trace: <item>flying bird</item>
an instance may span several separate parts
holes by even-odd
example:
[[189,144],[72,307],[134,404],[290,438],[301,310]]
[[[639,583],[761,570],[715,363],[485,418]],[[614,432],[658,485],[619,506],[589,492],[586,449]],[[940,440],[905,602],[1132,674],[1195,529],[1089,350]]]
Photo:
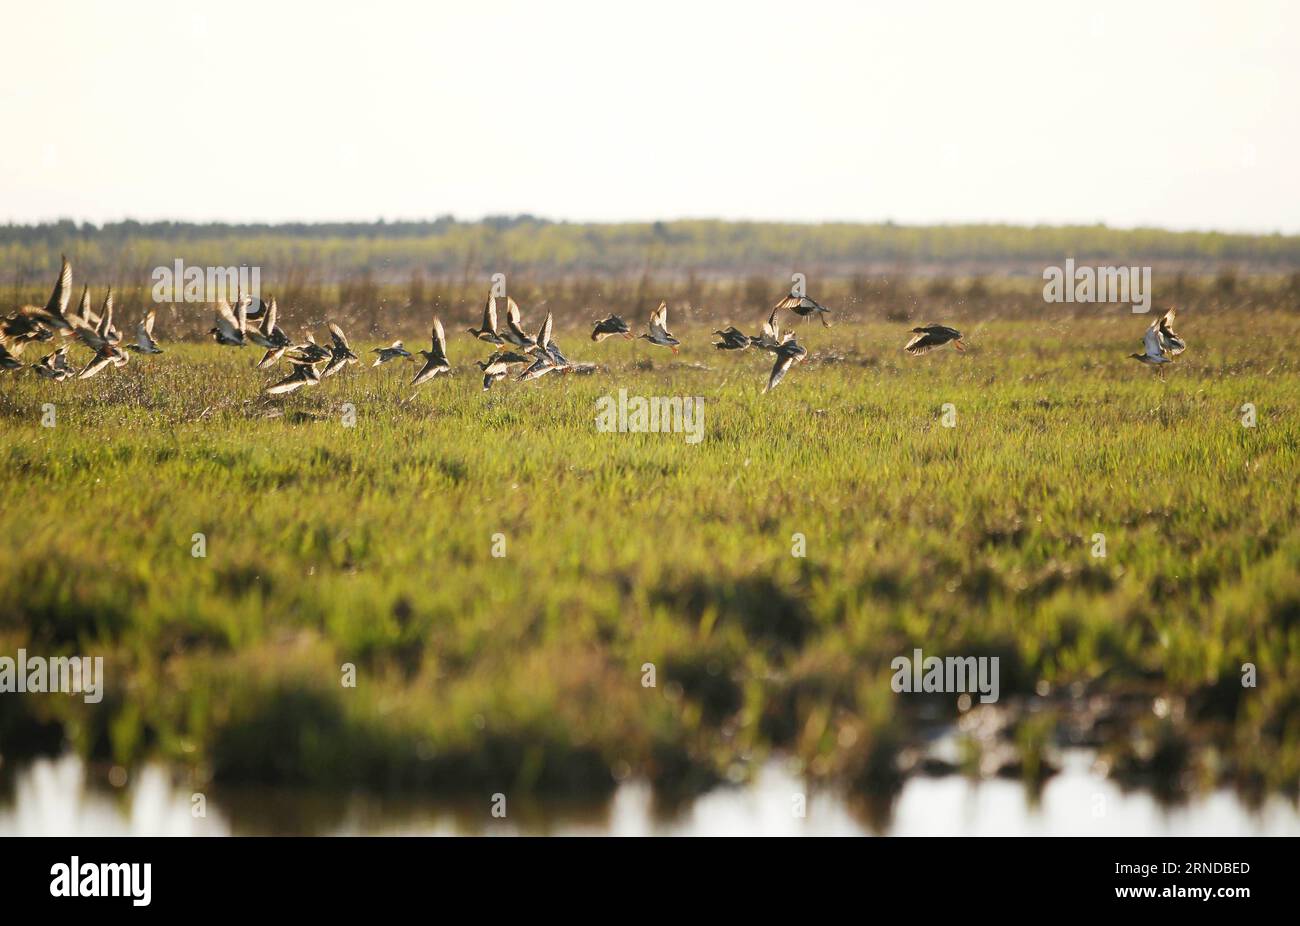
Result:
[[515,352],[500,352],[483,361],[475,361],[484,374],[483,383],[483,391],[490,390],[492,384],[505,378],[509,373],[512,366],[529,363],[530,359],[528,355]]
[[749,347],[751,342],[749,337],[733,326],[729,326],[728,328],[712,332],[722,339],[712,344],[715,348],[721,350],[743,350]]
[[496,299],[495,295],[489,294],[485,303],[480,328],[476,329],[470,326],[466,331],[480,340],[496,345],[503,345],[504,341],[497,331],[498,325]]
[[269,386],[265,390],[267,394],[274,395],[286,394],[304,386],[318,385],[321,380],[321,375],[315,365],[321,361],[311,362],[290,358],[293,369],[289,376]]
[[763,391],[765,393],[775,388],[781,381],[792,366],[806,358],[807,350],[798,344],[793,338],[789,338],[774,350],[776,360],[769,377],[768,383]]
[[503,338],[513,346],[529,352],[536,346],[536,341],[523,331],[520,311],[518,306],[511,297],[507,297],[507,328],[501,333]]
[[651,313],[648,329],[648,334],[643,334],[638,337],[647,340],[653,344],[671,348],[674,354],[678,353],[679,340],[674,337],[667,329],[667,306],[665,302],[661,302],[656,310]]
[[151,309],[137,327],[135,343],[127,343],[126,348],[135,352],[146,354],[159,354],[163,352],[158,346],[152,335],[156,312]]
[[296,362],[316,363],[330,359],[332,355],[332,349],[316,343],[313,335],[309,332],[304,343],[292,347],[288,356],[290,362]]
[[217,343],[230,346],[243,347],[246,342],[247,318],[245,305],[241,300],[238,315],[233,312],[229,304],[223,300],[218,303],[215,319],[215,326],[209,332]]
[[67,355],[69,348],[65,345],[60,347],[55,351],[41,358],[37,364],[32,365],[32,369],[40,376],[60,382],[72,376],[74,372],[68,362]]
[[621,335],[626,339],[633,339],[628,324],[620,316],[612,314],[606,318],[597,322],[591,335],[591,341],[597,342],[614,335]]
[[953,328],[941,325],[933,324],[912,329],[913,336],[905,346],[904,350],[910,354],[920,355],[951,342],[958,351],[966,351],[961,332]]
[[434,378],[440,373],[450,371],[450,365],[446,353],[444,329],[438,317],[434,316],[432,328],[431,350],[418,352],[425,358],[425,364],[412,381],[411,385],[417,386]]
[[1143,353],[1134,353],[1128,356],[1147,365],[1157,366],[1173,362],[1170,357],[1166,356],[1161,341],[1161,325],[1164,318],[1153,321],[1146,331],[1142,341],[1144,349]]
[[337,372],[347,365],[358,362],[359,358],[351,349],[345,334],[337,323],[330,322],[328,326],[333,343],[329,348],[330,354],[330,359],[321,374],[321,378],[329,377]]
[[824,327],[831,327],[827,317],[830,313],[829,309],[809,297],[798,293],[792,288],[791,292],[777,303],[775,307],[776,311],[787,309],[804,318],[816,315]]
[[557,366],[551,356],[546,352],[537,352],[533,361],[516,380],[521,382],[533,380],[556,370]]
[[71,265],[63,256],[61,269],[46,307],[42,309],[35,306],[25,306],[0,321],[0,340],[7,342],[16,356],[29,341],[43,341],[51,339],[56,331],[71,333],[72,327],[66,313],[69,302],[71,286]]
[[371,352],[378,355],[371,367],[376,367],[395,359],[400,358],[408,360],[414,360],[413,355],[404,348],[401,340],[397,340],[388,347],[373,348]]
[[109,290],[96,324],[92,327],[79,319],[74,326],[76,333],[83,343],[95,352],[94,356],[77,375],[80,380],[93,377],[110,365],[120,367],[128,363],[129,355],[120,348],[121,332],[112,325],[113,307],[111,290]]
[[246,337],[266,351],[257,365],[257,369],[267,369],[280,359],[292,345],[288,336],[278,325],[278,306],[274,296],[267,307],[259,327],[246,330]]

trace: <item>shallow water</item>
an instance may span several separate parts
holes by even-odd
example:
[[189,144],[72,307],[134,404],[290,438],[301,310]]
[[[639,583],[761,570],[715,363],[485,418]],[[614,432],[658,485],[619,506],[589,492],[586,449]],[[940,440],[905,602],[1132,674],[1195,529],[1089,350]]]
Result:
[[1234,792],[1218,791],[1165,807],[1148,792],[1126,792],[1094,771],[1090,757],[1082,751],[1066,754],[1062,771],[1046,783],[1035,798],[1020,782],[997,780],[974,781],[958,776],[912,778],[884,813],[860,813],[837,794],[809,794],[803,817],[795,812],[804,785],[779,762],[768,763],[747,786],[717,789],[675,810],[658,806],[646,784],[623,784],[609,801],[595,804],[549,801],[507,807],[505,819],[492,818],[489,801],[452,803],[403,798],[245,790],[208,794],[205,817],[194,816],[190,790],[176,785],[162,767],[150,766],[120,788],[90,781],[85,765],[74,756],[36,761],[15,773],[13,790],[0,803],[0,835],[227,835],[231,834],[414,835],[495,834],[624,835],[1086,835],[1300,835],[1300,812],[1295,804],[1277,796],[1249,809]]

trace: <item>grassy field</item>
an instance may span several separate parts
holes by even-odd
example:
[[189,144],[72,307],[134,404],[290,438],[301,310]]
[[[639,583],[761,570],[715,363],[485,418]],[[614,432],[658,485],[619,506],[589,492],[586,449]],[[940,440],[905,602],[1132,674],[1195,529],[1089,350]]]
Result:
[[[959,770],[1042,780],[1060,744],[1097,745],[1115,775],[1176,794],[1228,781],[1253,790],[1293,789],[1300,778],[1300,371],[1290,349],[1300,334],[1295,312],[1185,312],[1178,327],[1191,346],[1163,379],[1128,358],[1148,318],[1101,312],[1039,323],[939,315],[966,330],[970,351],[911,358],[901,352],[908,325],[877,320],[798,328],[811,356],[766,396],[767,355],[713,352],[704,325],[675,324],[680,357],[639,342],[589,343],[578,330],[559,336],[569,358],[600,363],[598,373],[480,389],[477,345],[458,330],[447,337],[456,376],[410,390],[411,366],[359,367],[281,400],[264,398],[254,351],[165,342],[166,353],[80,383],[0,374],[0,603],[0,651],[104,655],[109,690],[99,706],[63,697],[0,697],[0,739],[7,759],[72,745],[84,755],[126,765],[159,756],[218,782],[596,793],[638,776],[675,795],[738,778],[775,750],[799,756],[810,779],[865,794],[888,794],[925,763],[926,732],[957,723],[967,748]],[[1002,702],[962,714],[954,697],[894,694],[889,661],[918,647],[934,655],[1000,655]],[[597,433],[596,399],[618,393],[704,397],[704,435]],[[421,347],[425,326],[385,333]],[[1241,687],[1242,663],[1258,667],[1258,687]],[[340,685],[342,663],[356,665],[356,688]],[[42,404],[55,404],[57,426],[41,427]],[[1257,407],[1257,426],[1242,426],[1243,403]],[[192,556],[193,534],[206,535],[206,557]],[[1095,533],[1106,535],[1107,557],[1092,556]],[[657,686],[643,687],[643,664],[654,663]],[[955,406],[956,427],[941,426],[944,403]],[[793,534],[806,537],[806,557],[792,556]]]

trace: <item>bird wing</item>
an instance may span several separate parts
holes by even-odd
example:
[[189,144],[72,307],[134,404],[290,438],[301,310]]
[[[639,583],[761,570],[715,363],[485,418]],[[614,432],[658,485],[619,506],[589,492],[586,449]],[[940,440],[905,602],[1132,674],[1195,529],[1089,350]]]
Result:
[[330,322],[328,327],[335,345],[345,350],[350,350],[349,344],[345,335],[341,328],[334,322]]
[[667,306],[665,302],[661,302],[658,307],[651,313],[649,325],[650,332],[652,336],[662,337],[667,334],[666,325]]
[[66,257],[63,256],[60,273],[46,307],[46,312],[63,318],[69,305],[71,286],[71,266]]
[[100,317],[97,327],[97,331],[101,337],[108,338],[112,330],[113,302],[111,287],[106,294],[104,303],[101,310]]
[[107,346],[107,341],[94,328],[79,319],[74,322],[74,332],[87,347],[97,352]]
[[485,303],[482,320],[480,328],[488,330],[495,334],[498,326],[496,296],[490,293]]
[[544,349],[550,344],[553,327],[553,317],[552,313],[548,311],[545,319],[536,336],[536,344],[540,347]]
[[770,374],[768,383],[764,391],[769,391],[777,386],[786,373],[795,362],[796,354],[783,351],[777,353],[777,358]]
[[278,318],[278,308],[276,300],[272,298],[263,320],[262,327],[263,333],[269,336],[273,336]]
[[92,359],[78,374],[78,379],[86,379],[94,376],[112,361],[112,356],[106,353],[99,352]]
[[775,306],[773,310],[773,314],[781,310],[785,310],[792,309],[800,305],[803,297],[790,293],[781,299]]
[[302,371],[313,369],[307,366],[295,366],[292,372],[285,378],[267,387],[265,391],[269,394],[274,395],[290,392],[304,384],[311,375]]
[[432,347],[431,352],[437,355],[444,364],[448,363],[446,352],[444,329],[439,318],[436,315],[433,320],[432,331]]
[[229,304],[223,300],[218,303],[216,312],[215,321],[217,327],[224,336],[232,340],[239,340],[242,328],[239,321],[235,316]]
[[88,324],[95,325],[99,319],[93,317],[93,312],[91,311],[89,290],[88,286],[85,286],[79,302],[78,317]]
[[525,343],[529,341],[528,337],[521,327],[521,314],[518,306],[511,297],[507,297],[507,324],[512,333],[521,341]]
[[926,331],[914,335],[905,346],[905,351],[912,354],[923,354],[941,342],[936,337],[934,333],[930,331]]
[[1143,339],[1145,353],[1149,356],[1157,358],[1163,356],[1163,352],[1160,342],[1159,319],[1147,329]]

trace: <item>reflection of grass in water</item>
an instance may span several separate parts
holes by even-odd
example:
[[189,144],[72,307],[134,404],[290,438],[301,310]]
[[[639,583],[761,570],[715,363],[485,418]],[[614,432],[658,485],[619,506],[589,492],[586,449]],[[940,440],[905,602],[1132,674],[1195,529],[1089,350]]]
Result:
[[[222,781],[581,793],[606,792],[629,773],[687,793],[724,778],[773,747],[794,750],[813,776],[885,793],[897,786],[896,756],[913,738],[924,701],[890,693],[888,660],[901,653],[1002,655],[1008,703],[1043,680],[1134,708],[1097,718],[1115,771],[1139,781],[1291,783],[1300,775],[1300,673],[1294,643],[1300,593],[1295,477],[1300,439],[1295,366],[1280,347],[1300,332],[1292,315],[1252,318],[1282,335],[1267,343],[1229,315],[1188,316],[1180,326],[1193,346],[1162,382],[1125,358],[1142,322],[1108,315],[1039,329],[996,320],[977,326],[969,355],[901,356],[899,326],[801,327],[813,356],[768,397],[758,395],[768,364],[754,354],[720,357],[688,326],[680,359],[632,345],[563,339],[572,357],[606,362],[609,373],[479,391],[467,338],[452,337],[451,355],[463,374],[425,387],[407,404],[409,369],[354,370],[277,403],[260,397],[252,353],[183,344],[90,381],[51,385],[28,375],[0,380],[6,530],[0,542],[0,651],[102,653],[110,685],[102,706],[61,698],[0,698],[0,740],[10,754],[51,749],[48,721],[60,721],[81,753],[128,763],[153,754],[202,766]],[[631,393],[705,396],[705,442],[691,447],[679,435],[597,434],[594,399],[623,386]],[[1011,724],[1020,763],[1036,777],[1052,731]],[[1248,400],[1260,408],[1259,427],[1241,428],[1237,408]],[[1259,666],[1260,687],[1241,691],[1241,663]],[[58,427],[38,427],[44,401],[57,403]],[[1107,534],[1108,558],[1089,556],[1093,532]],[[207,534],[208,558],[190,557],[192,533]],[[357,689],[338,685],[343,662],[357,665]],[[356,429],[338,424],[343,402],[357,405]],[[1150,714],[1157,694],[1179,707],[1164,718]],[[807,536],[807,559],[790,556],[792,533]],[[957,407],[957,429],[939,427],[939,408]],[[640,686],[645,662],[658,666],[658,688]],[[506,534],[507,557],[491,557],[491,535]],[[956,707],[943,698],[934,720],[952,720]]]

